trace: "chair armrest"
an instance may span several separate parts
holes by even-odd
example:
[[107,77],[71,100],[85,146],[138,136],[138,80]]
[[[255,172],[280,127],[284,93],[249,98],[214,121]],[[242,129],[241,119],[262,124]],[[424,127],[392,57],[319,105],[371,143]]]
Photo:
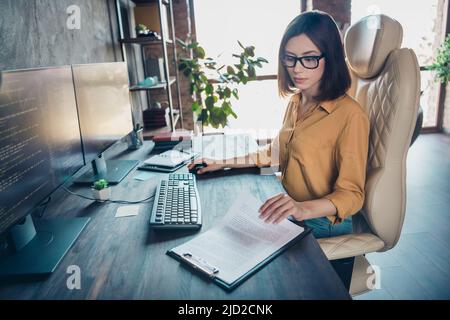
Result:
[[376,251],[382,249],[385,245],[383,241],[375,235],[367,233],[363,233],[361,234],[352,234],[335,237],[318,239],[319,244],[325,254],[329,260],[333,260],[357,256]]

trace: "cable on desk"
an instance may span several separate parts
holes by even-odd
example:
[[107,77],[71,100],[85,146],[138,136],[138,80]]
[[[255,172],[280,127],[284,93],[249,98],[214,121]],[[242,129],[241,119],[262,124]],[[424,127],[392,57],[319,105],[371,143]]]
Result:
[[122,204],[135,204],[144,203],[154,198],[154,195],[148,197],[144,199],[135,201],[121,200],[98,200],[94,198],[90,197],[80,194],[74,192],[68,189],[67,187],[63,186],[61,187],[67,192],[73,195],[89,200],[91,200],[99,202],[106,202]]
[[49,196],[45,201],[36,206],[36,209],[41,208],[42,208],[40,213],[36,216],[39,218],[42,218],[45,212],[47,207],[51,200],[51,196]]

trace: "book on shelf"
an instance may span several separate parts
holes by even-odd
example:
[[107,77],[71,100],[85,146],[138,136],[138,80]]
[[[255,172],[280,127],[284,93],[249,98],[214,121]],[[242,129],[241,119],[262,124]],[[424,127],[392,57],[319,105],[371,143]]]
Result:
[[154,143],[170,142],[181,141],[188,141],[192,140],[193,131],[183,130],[177,130],[174,132],[168,132],[156,134],[153,139]]
[[186,149],[190,149],[192,145],[192,140],[193,132],[186,130],[178,130],[171,132],[172,131],[157,133],[155,134],[152,139],[155,144],[154,149],[170,149],[175,148]]

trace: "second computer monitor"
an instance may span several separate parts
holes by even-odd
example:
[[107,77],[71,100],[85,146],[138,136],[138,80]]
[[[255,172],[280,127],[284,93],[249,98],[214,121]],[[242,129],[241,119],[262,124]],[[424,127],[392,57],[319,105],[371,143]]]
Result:
[[126,62],[116,62],[114,63],[107,63],[76,65],[72,65],[77,104],[78,108],[81,132],[86,160],[87,162],[105,150],[115,142],[133,130],[129,92],[128,74]]
[[[85,161],[87,165],[93,160],[97,161],[102,152],[133,130],[132,113],[129,94],[129,85],[127,65],[125,62],[115,62],[113,63],[85,64],[72,66],[74,82]],[[102,162],[105,167],[97,173],[97,167],[93,166],[93,172],[78,178],[75,182],[89,183],[100,178],[105,178],[111,183],[118,183],[139,161],[107,161],[106,164]]]

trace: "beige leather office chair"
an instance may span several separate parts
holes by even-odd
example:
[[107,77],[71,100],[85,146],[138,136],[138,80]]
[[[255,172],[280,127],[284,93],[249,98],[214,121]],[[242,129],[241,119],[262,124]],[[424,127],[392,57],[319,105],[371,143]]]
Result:
[[329,260],[345,258],[355,256],[355,261],[350,289],[352,295],[360,294],[369,291],[370,287],[369,283],[373,276],[368,269],[370,265],[364,257],[365,253],[385,251],[394,247],[399,239],[405,215],[406,201],[406,158],[417,116],[419,103],[420,83],[419,67],[416,56],[412,50],[400,47],[402,40],[402,27],[396,20],[384,15],[374,15],[363,18],[348,29],[344,39],[344,45],[349,67],[352,73],[352,86],[349,92],[366,110],[371,123],[367,175],[364,206],[362,212],[353,217],[354,234],[318,240]]

